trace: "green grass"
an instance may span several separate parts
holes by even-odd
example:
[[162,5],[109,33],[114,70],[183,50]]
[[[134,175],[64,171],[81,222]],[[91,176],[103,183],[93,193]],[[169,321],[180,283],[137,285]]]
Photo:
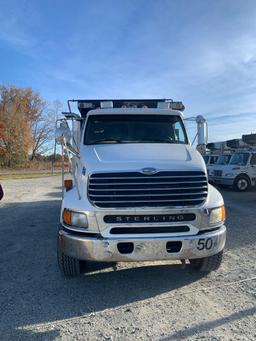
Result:
[[6,180],[19,179],[23,179],[38,178],[42,177],[57,176],[62,174],[60,173],[54,173],[50,172],[40,173],[30,172],[32,173],[27,172],[26,173],[4,174],[0,175],[0,180]]

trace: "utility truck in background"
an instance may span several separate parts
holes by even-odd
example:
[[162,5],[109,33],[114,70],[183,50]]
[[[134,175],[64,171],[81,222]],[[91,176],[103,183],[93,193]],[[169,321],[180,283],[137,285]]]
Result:
[[223,166],[228,164],[232,155],[232,149],[230,149],[227,145],[225,140],[224,142],[220,142],[208,143],[206,147],[206,151],[203,156],[204,160],[206,164],[209,180],[211,183],[211,178],[213,175],[214,170],[216,167],[220,168]]
[[232,148],[231,154],[228,155],[229,161],[227,164],[218,164],[218,162],[212,167],[211,172],[209,176],[210,181],[215,184],[220,185],[232,186],[236,190],[242,192],[249,190],[251,187],[256,185],[256,134],[250,134],[248,135],[243,135],[241,139],[236,139],[227,141],[226,144],[228,147]]
[[[201,115],[195,118],[198,128],[198,151],[191,146],[185,127],[183,115],[184,104],[165,99],[131,100],[68,100],[69,112],[63,113],[65,117],[57,122],[56,141],[62,145],[62,150],[68,154],[71,166],[71,178],[65,180],[63,175],[63,198],[61,206],[57,253],[60,270],[67,276],[74,276],[86,271],[86,263],[91,261],[108,262],[179,260],[183,263],[189,262],[194,269],[208,272],[217,269],[221,263],[226,236],[224,200],[218,190],[209,184],[205,163],[199,151],[204,152],[206,144],[206,121]],[[71,102],[77,102],[79,114],[71,112]]]
[[212,168],[217,162],[219,158],[219,155],[210,153],[205,153],[203,156],[203,158],[205,162],[207,169],[208,176],[210,173]]

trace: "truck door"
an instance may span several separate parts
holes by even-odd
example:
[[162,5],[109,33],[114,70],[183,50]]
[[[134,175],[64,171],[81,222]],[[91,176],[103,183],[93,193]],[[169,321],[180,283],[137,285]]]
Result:
[[253,180],[254,178],[254,184],[256,181],[256,153],[252,153],[252,155],[250,161],[250,176]]

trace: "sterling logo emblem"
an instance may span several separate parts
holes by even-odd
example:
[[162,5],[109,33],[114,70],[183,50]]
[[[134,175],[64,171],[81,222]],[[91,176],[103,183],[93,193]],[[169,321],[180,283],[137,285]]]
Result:
[[142,173],[146,175],[152,175],[158,172],[155,168],[144,168],[141,170],[141,174]]
[[110,215],[104,216],[104,222],[107,223],[121,224],[132,223],[136,224],[141,223],[159,223],[178,222],[193,221],[197,218],[196,217],[194,213],[187,213],[183,214],[177,214],[155,215]]

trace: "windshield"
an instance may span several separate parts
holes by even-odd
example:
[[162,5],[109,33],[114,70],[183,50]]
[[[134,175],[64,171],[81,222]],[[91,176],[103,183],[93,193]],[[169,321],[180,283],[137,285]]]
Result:
[[218,160],[218,156],[216,155],[214,155],[210,157],[210,164],[215,164],[217,161]]
[[230,161],[231,166],[232,165],[236,165],[245,166],[247,163],[249,157],[249,153],[236,153],[234,154],[233,155]]
[[208,163],[209,159],[209,155],[204,155],[203,158],[206,164]]
[[183,123],[179,116],[171,115],[136,115],[132,114],[112,115],[107,114],[101,115],[89,116],[87,123],[84,139],[85,145],[92,144],[123,143],[164,143],[187,144],[188,142]]
[[217,163],[217,164],[222,165],[227,165],[229,162],[231,158],[231,155],[222,155],[220,156],[219,157]]

